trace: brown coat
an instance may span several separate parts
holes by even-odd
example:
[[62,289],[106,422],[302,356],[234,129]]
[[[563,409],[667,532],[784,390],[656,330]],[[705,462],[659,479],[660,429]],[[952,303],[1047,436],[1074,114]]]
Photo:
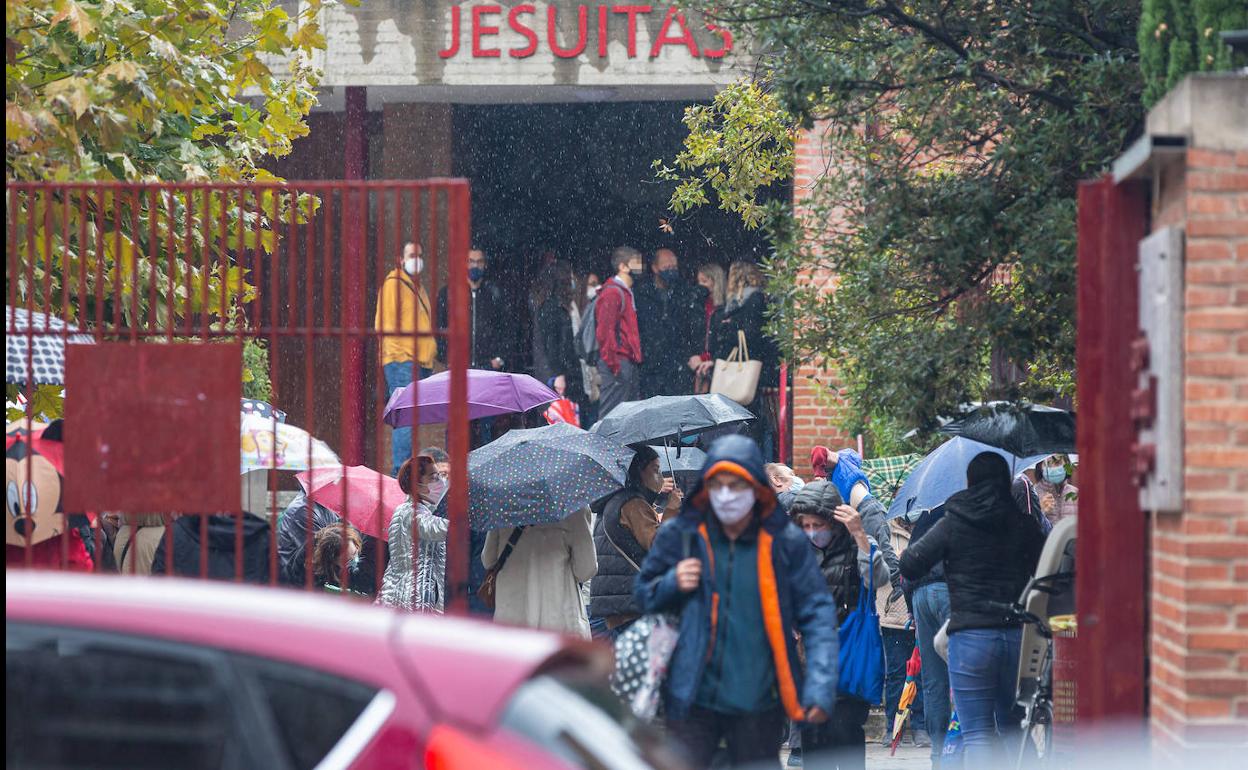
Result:
[[[164,520],[159,514],[127,517],[118,531],[114,544],[114,554],[120,574],[129,574],[150,575],[155,554],[165,533]],[[126,549],[132,535],[135,539],[133,545]]]

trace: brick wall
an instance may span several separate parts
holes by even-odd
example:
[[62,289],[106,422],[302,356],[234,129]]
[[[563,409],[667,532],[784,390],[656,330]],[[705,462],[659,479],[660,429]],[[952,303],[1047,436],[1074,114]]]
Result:
[[[791,368],[790,375],[793,381],[792,436],[793,465],[801,476],[809,477],[808,459],[813,446],[823,444],[834,449],[851,445],[851,439],[838,427],[840,410],[843,404],[836,395],[837,380],[833,364],[804,361]],[[800,213],[803,201],[810,197],[813,186],[833,159],[822,141],[826,126],[818,122],[812,129],[801,133],[797,140],[794,179],[794,203]],[[807,276],[826,284],[827,276]]]
[[1186,230],[1184,335],[1185,343],[1184,511],[1153,514],[1150,671],[1150,720],[1159,750],[1191,759],[1198,748],[1229,743],[1243,746],[1248,736],[1248,151],[1188,150],[1185,161],[1161,173],[1154,203],[1154,227],[1179,224]]

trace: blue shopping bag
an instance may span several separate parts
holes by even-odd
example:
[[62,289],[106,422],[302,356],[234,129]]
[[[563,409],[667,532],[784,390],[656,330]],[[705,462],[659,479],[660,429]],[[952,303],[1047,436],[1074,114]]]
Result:
[[838,693],[854,695],[872,704],[881,704],[884,684],[884,663],[883,646],[875,600],[874,577],[874,556],[876,547],[873,543],[870,553],[871,570],[868,584],[861,587],[857,609],[851,611],[839,628],[839,666]]

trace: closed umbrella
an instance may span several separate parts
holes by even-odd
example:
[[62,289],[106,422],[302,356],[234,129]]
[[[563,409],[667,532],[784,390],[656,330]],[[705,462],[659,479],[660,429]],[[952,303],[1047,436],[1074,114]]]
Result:
[[390,521],[396,508],[408,499],[395,479],[364,466],[351,466],[340,469],[336,468],[315,469],[298,474],[296,478],[311,501],[340,516],[361,532],[387,541]]
[[1022,405],[1009,402],[990,402],[974,408],[939,428],[941,432],[974,440],[1004,450],[1018,457],[1076,452],[1074,415],[1065,410],[1039,405]]
[[623,487],[634,452],[613,442],[570,425],[560,423],[533,429],[513,430],[493,442],[469,453],[469,520],[471,528],[481,531],[560,521],[575,511]]
[[[524,412],[559,399],[555,391],[528,375],[474,369],[467,371],[467,398],[469,419]],[[448,420],[451,400],[450,371],[444,371],[395,391],[389,400],[383,418],[385,422],[393,427],[408,427],[414,424],[443,423]]]
[[755,418],[748,409],[720,394],[679,396],[657,396],[643,400],[622,403],[592,428],[592,432],[623,445],[666,443],[722,426],[742,423]]
[[966,472],[971,460],[981,452],[992,452],[1001,456],[1019,472],[1025,471],[1049,455],[1043,454],[1024,458],[1016,457],[1001,449],[962,437],[956,437],[946,442],[924,457],[908,476],[888,509],[888,519],[912,512],[935,508],[957,492],[966,488]]
[[921,669],[921,658],[919,648],[915,647],[910,658],[907,663],[905,681],[892,728],[892,735],[890,756],[895,755],[896,749],[901,739],[905,724],[910,716],[911,706],[916,698],[918,689],[918,679]]
[[65,344],[90,344],[95,342],[90,335],[78,332],[77,328],[56,317],[24,308],[5,305],[6,345],[6,382],[19,385],[65,384]]

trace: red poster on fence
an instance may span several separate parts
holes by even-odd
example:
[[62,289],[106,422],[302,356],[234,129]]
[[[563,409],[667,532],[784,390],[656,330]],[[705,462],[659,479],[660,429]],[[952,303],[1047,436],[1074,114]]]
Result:
[[107,343],[96,345],[69,345],[66,349],[65,459],[64,508],[68,511],[109,511],[139,513],[211,513],[240,511],[239,440],[242,357],[240,344]]

